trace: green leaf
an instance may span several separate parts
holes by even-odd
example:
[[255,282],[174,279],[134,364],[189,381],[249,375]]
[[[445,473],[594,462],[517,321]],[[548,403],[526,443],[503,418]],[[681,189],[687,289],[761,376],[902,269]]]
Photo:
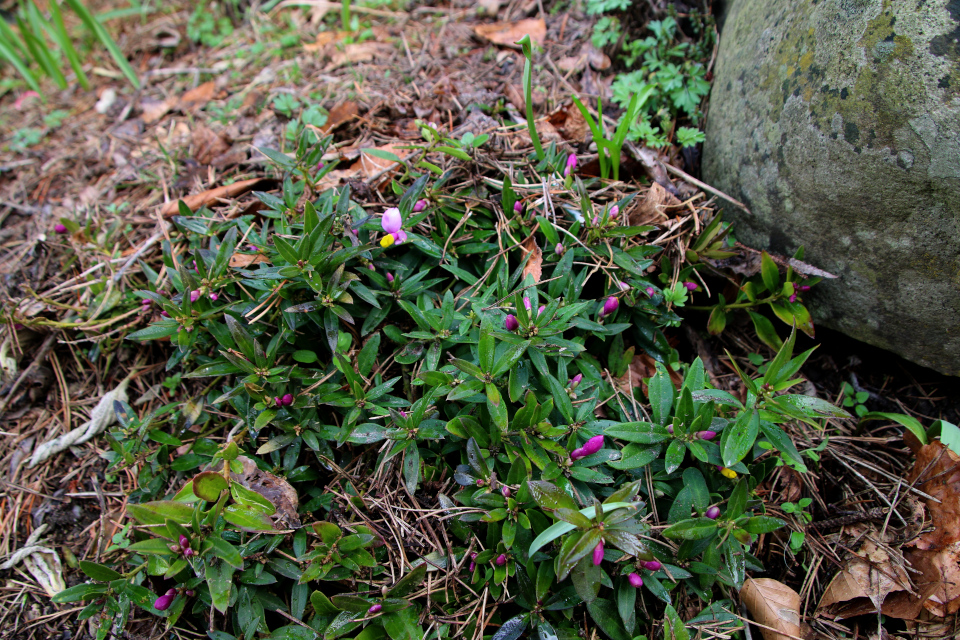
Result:
[[103,584],[85,583],[65,589],[53,596],[51,600],[53,603],[60,604],[80,601],[90,599],[106,592],[109,586]]
[[389,596],[398,598],[405,596],[421,585],[427,572],[427,564],[424,563],[419,565],[404,576],[387,592]]
[[230,543],[215,535],[211,535],[204,540],[204,544],[209,543],[214,555],[237,569],[243,569],[244,562],[240,552]]
[[678,613],[672,605],[667,605],[665,609],[664,630],[664,640],[690,640],[690,635]]
[[339,609],[337,609],[326,595],[319,591],[313,591],[310,597],[311,604],[318,615],[335,615],[339,613]]
[[783,520],[777,518],[766,516],[756,516],[748,518],[745,522],[740,523],[741,528],[753,534],[758,534],[769,533],[787,525]]
[[775,351],[779,350],[782,346],[783,342],[777,334],[773,324],[768,318],[758,313],[751,311],[747,311],[753,323],[757,336],[762,342]]
[[686,449],[682,440],[675,439],[668,446],[665,458],[665,472],[668,474],[673,473],[682,464]]
[[871,420],[885,419],[899,424],[907,429],[919,440],[921,444],[927,444],[927,437],[926,432],[921,423],[916,419],[911,416],[897,413],[881,412],[870,412],[861,417],[861,422],[865,422]]
[[575,510],[577,507],[572,497],[564,491],[551,483],[543,481],[534,481],[532,480],[527,482],[531,495],[540,507],[546,509],[568,509]]
[[648,396],[651,406],[651,411],[654,421],[660,425],[665,425],[670,414],[675,395],[675,389],[666,368],[660,362],[655,363],[657,373],[648,382]]
[[501,626],[493,636],[492,640],[516,640],[525,630],[529,621],[529,613],[524,613],[508,620]]
[[[572,525],[565,522],[557,522],[545,530],[533,541],[528,552],[528,556],[532,557],[534,553],[547,544],[564,534],[576,528]],[[636,509],[637,505],[633,503],[612,503],[602,505],[602,512],[607,513],[616,509],[625,508]],[[591,506],[580,510],[580,513],[589,517],[595,515],[595,507]]]
[[101,582],[108,582],[120,579],[123,577],[120,573],[111,568],[104,565],[86,561],[80,561],[79,564],[81,571],[91,578]]
[[766,251],[762,251],[761,256],[761,276],[764,283],[768,290],[773,293],[778,292],[779,286],[779,271],[777,265]]
[[276,530],[270,517],[264,513],[256,511],[245,505],[232,504],[226,507],[223,513],[223,517],[230,523],[246,531],[257,532],[273,532]]
[[759,412],[755,409],[741,411],[735,423],[723,431],[720,444],[722,462],[725,467],[732,467],[746,456],[751,450],[759,433]]
[[591,617],[604,634],[612,640],[630,640],[630,636],[625,631],[620,621],[620,617],[616,606],[605,599],[596,599],[586,605]]
[[198,474],[193,478],[193,491],[196,496],[208,502],[216,502],[219,498],[222,492],[228,488],[228,484],[224,477],[219,473],[212,471],[206,471]]
[[665,537],[686,540],[698,540],[706,538],[716,533],[717,529],[717,522],[708,518],[703,517],[690,519],[679,522],[664,530],[663,534]]

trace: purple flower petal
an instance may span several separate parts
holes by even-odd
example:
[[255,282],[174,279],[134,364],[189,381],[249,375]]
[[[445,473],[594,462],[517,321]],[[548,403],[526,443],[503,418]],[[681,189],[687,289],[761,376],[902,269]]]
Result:
[[643,586],[643,582],[642,577],[638,574],[634,572],[634,573],[629,574],[628,579],[630,584],[635,588],[639,588]]
[[519,322],[515,315],[510,314],[505,317],[504,324],[504,328],[508,331],[516,331],[519,327]]
[[384,213],[381,222],[381,224],[383,231],[389,234],[395,234],[401,229],[402,223],[402,218],[399,209],[395,207],[390,207]]
[[602,563],[604,555],[604,545],[602,539],[596,546],[593,551],[592,559],[595,566],[599,565]]
[[604,441],[604,437],[600,434],[589,439],[582,449],[584,456],[592,455],[602,449]]

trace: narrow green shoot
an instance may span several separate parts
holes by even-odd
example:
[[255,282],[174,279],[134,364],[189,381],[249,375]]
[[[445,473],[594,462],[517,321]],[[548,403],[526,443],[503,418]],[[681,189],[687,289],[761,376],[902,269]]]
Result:
[[545,155],[535,124],[533,109],[532,92],[532,51],[531,40],[528,33],[520,40],[516,42],[522,49],[525,59],[524,67],[522,77],[525,100],[525,107],[528,130],[539,161],[543,160]]

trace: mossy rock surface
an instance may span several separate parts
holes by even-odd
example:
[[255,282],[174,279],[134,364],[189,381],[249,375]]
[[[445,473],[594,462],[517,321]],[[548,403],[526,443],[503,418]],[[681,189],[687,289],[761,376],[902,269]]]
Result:
[[721,37],[708,117],[703,167],[705,180],[748,205],[752,213],[728,209],[737,237],[746,244],[788,255],[804,245],[807,261],[842,277],[819,287],[808,302],[818,322],[947,374],[960,375],[960,0],[731,0]]

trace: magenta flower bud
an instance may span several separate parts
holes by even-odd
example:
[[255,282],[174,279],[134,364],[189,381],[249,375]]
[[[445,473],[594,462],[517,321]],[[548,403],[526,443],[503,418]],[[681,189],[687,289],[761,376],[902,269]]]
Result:
[[684,282],[683,285],[688,291],[693,291],[697,289],[697,284],[693,282]]
[[252,245],[247,245],[247,249],[250,251],[255,251],[253,252],[259,251],[258,247],[255,245],[254,245],[250,244]]
[[510,498],[512,494],[512,492],[510,488],[506,486],[502,486],[501,491],[502,495],[506,498]]
[[68,231],[66,226],[61,223],[57,223],[54,227],[55,232],[58,234],[64,234]]
[[537,314],[540,315],[545,311],[546,307],[546,305],[542,305],[538,307],[538,310]]
[[372,264],[368,264],[367,267],[370,270],[375,271],[375,266]]
[[472,572],[474,571],[476,567],[476,563],[472,561],[471,561],[468,568],[468,571]]
[[523,304],[526,310],[530,311],[532,307],[531,304],[532,304],[529,298],[524,296],[523,300]]
[[565,249],[562,243],[557,243],[554,250],[558,255],[562,255],[565,251]]
[[577,155],[570,153],[566,161],[566,167],[572,169],[577,166]]
[[514,212],[519,213],[521,213],[523,209],[523,206],[521,202],[518,201],[514,203],[513,208]]
[[195,259],[194,261],[193,259],[192,263],[194,270],[197,273],[199,273],[199,270]]
[[291,393],[287,393],[281,398],[281,402],[283,406],[288,406],[292,405],[294,401],[294,397]]
[[152,302],[150,299],[144,298],[146,299],[142,299],[141,304],[143,307],[149,306],[153,303]]
[[497,557],[495,562],[497,566],[502,566],[506,564],[507,560],[507,558],[505,554],[501,554]]
[[184,548],[183,553],[185,557],[190,557],[194,555],[194,551],[189,547],[185,547],[187,548]]
[[652,287],[646,287],[645,291],[649,297],[653,297],[655,294],[655,289]]
[[613,219],[617,217],[619,212],[619,206],[615,204],[611,208],[609,214],[609,218]]
[[408,416],[408,412],[407,412],[404,410],[399,410],[399,414],[400,414],[402,418],[406,419]]
[[199,299],[201,295],[199,290],[194,290],[190,292],[190,298],[191,302],[195,302]]
[[483,480],[478,478],[476,481],[476,485],[479,486],[483,486],[484,482]]
[[710,518],[708,519],[714,520],[718,518],[720,514],[720,509],[716,506],[711,506],[705,513],[705,517]]
[[176,597],[175,593],[170,595],[169,593],[164,595],[157,598],[154,603],[154,608],[159,611],[164,611],[168,609],[171,605]]
[[393,275],[392,274],[388,272],[386,275],[386,279],[389,283],[393,283],[395,279]]
[[591,455],[601,450],[604,442],[604,437],[600,434],[589,439],[582,449],[584,456]]
[[795,293],[788,298],[788,299],[790,303],[792,303],[796,302],[797,298],[797,294]]
[[381,224],[383,231],[389,234],[396,234],[400,231],[402,224],[402,218],[399,209],[394,207],[390,207],[384,213],[381,222]]
[[667,430],[669,434],[673,434],[674,433],[674,429],[672,425],[668,425],[667,428]]
[[316,167],[316,171],[319,171],[323,169],[325,165],[322,161],[321,161],[317,163]]
[[504,328],[508,331],[515,331],[520,327],[519,322],[515,315],[510,314],[505,317],[504,324]]
[[601,313],[601,317],[606,316],[611,314],[617,310],[619,306],[619,300],[615,297],[611,296],[604,302],[603,307]]
[[602,539],[596,546],[593,551],[592,559],[595,566],[599,565],[602,563],[604,555],[604,545]]
[[800,284],[799,289],[801,292],[805,292],[811,289],[811,286],[809,285],[801,285]]
[[599,221],[599,217],[598,216],[594,216],[592,220],[592,224],[593,226],[597,226]]
[[470,555],[471,560],[473,560],[477,557],[478,553],[476,552],[472,552]]
[[209,295],[209,299],[214,302],[218,300],[219,295],[215,292],[211,292]]
[[634,573],[629,574],[628,579],[630,584],[635,588],[639,588],[643,586],[643,582],[642,577],[638,574],[634,572]]
[[351,233],[356,237],[358,237],[358,230],[354,228],[355,229],[350,229]]
[[173,553],[180,553],[181,551],[181,546],[177,544],[170,544],[172,545],[168,545],[170,549]]
[[378,613],[382,610],[382,605],[378,603],[373,605],[368,609],[368,613],[369,615],[373,615]]
[[413,207],[412,211],[416,213],[422,212],[426,208],[428,204],[427,200],[421,199],[416,202]]
[[563,174],[565,178],[568,177],[569,177],[571,171],[571,167],[568,166],[564,168]]
[[577,448],[570,452],[570,457],[572,461],[575,461],[586,456],[582,448]]
[[276,407],[282,407],[283,405],[282,399],[279,397],[274,397]]
[[195,591],[191,589],[188,589],[184,591],[184,594],[189,597],[193,597],[195,595]]
[[583,377],[582,373],[578,373],[570,379],[570,383],[568,384],[572,387],[576,386],[581,382]]
[[623,282],[618,282],[618,286],[620,290],[625,292],[631,288],[630,285],[627,284]]
[[697,436],[698,438],[704,440],[711,440],[717,436],[716,432],[709,430],[698,431]]
[[161,310],[159,314],[163,317],[169,317],[169,315],[165,310]]
[[659,561],[655,560],[650,560],[652,561],[647,561],[643,563],[644,568],[650,571],[656,571],[660,569],[662,565]]
[[179,546],[184,549],[189,548],[189,540],[185,535],[181,534],[179,537],[178,542],[179,542]]

